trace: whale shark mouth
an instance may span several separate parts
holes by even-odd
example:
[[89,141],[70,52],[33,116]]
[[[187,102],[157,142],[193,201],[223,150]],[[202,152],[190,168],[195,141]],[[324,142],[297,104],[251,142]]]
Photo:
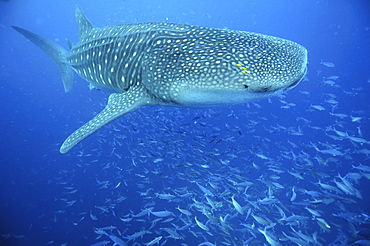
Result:
[[291,84],[287,86],[284,90],[285,91],[287,91],[295,87],[302,81],[305,76],[307,71],[307,67],[306,67],[304,72],[302,76],[297,80],[295,81]]

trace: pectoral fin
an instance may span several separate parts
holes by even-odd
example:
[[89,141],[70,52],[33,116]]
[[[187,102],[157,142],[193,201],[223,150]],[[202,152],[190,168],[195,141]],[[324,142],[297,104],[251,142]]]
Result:
[[123,93],[114,93],[109,96],[108,103],[104,110],[102,111],[91,120],[74,132],[65,140],[60,149],[60,153],[66,153],[77,144],[84,139],[105,125],[119,117],[128,113],[142,106],[151,104],[151,100],[150,96],[145,89],[141,86],[134,86],[127,91]]

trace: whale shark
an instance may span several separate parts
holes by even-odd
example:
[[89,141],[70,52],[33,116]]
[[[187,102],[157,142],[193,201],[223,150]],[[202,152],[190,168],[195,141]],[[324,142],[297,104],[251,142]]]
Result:
[[195,108],[226,106],[258,100],[281,94],[295,87],[305,76],[307,68],[308,52],[302,45],[285,39],[252,32],[230,30],[175,23],[157,22],[114,25],[100,28],[93,26],[78,5],[75,13],[79,34],[79,42],[75,44],[68,42],[69,50],[51,41],[20,27],[11,26],[45,52],[57,65],[61,73],[65,92],[71,91],[74,81],[74,72],[89,82],[92,86],[109,89],[115,91],[109,96],[107,106],[92,119],[71,134],[60,147],[60,153],[66,153],[78,143],[105,125],[121,116],[146,105],[160,105]]

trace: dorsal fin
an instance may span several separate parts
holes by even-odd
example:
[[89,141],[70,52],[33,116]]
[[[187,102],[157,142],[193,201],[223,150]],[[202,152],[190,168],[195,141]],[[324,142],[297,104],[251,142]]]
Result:
[[66,39],[66,41],[69,47],[70,50],[71,48],[72,50],[73,44],[70,40]]
[[94,27],[94,25],[90,22],[81,9],[77,4],[75,13],[76,21],[78,26],[79,34],[79,38],[81,39],[85,37]]

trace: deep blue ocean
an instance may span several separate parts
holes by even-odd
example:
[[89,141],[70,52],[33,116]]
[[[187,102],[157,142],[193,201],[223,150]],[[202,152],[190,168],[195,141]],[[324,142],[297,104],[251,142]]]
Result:
[[[333,0],[323,1],[222,0],[86,1],[38,1],[10,0],[0,2],[0,103],[1,107],[0,178],[0,245],[126,245],[370,245],[370,0]],[[78,31],[74,15],[76,5],[80,5],[91,22],[98,27],[110,25],[149,22],[170,22],[261,33],[292,40],[308,49],[308,71],[303,81],[295,88],[280,96],[230,107],[195,109],[158,106],[144,106],[112,122],[84,140],[66,154],[59,153],[59,147],[68,136],[103,109],[111,92],[106,90],[89,89],[88,83],[76,75],[73,89],[65,94],[58,68],[49,57],[10,26],[19,26],[55,42],[68,49],[67,40],[78,43]]]

